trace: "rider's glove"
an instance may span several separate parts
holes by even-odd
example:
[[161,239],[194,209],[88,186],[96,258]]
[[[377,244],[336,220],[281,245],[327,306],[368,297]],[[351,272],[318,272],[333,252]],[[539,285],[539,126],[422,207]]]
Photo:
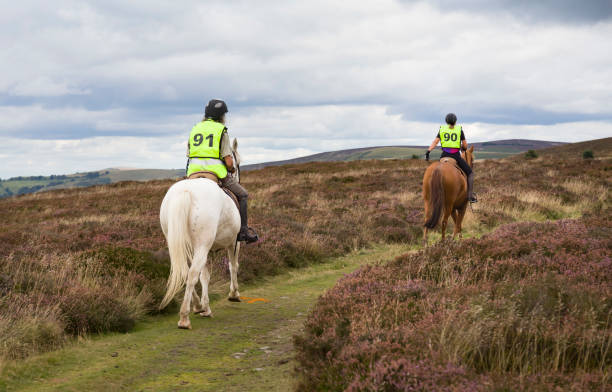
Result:
[[427,152],[426,150],[425,156],[425,160],[428,161],[429,161],[430,153],[429,149]]

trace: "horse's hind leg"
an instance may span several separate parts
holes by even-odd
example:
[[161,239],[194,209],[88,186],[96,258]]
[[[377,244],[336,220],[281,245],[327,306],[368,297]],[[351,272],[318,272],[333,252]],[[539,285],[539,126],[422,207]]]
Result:
[[462,239],[462,222],[464,218],[466,211],[466,207],[461,208],[463,209],[458,210],[456,222],[455,220],[455,230],[458,234],[460,239]]
[[180,310],[180,319],[177,326],[182,329],[191,329],[191,324],[189,319],[189,315],[191,306],[191,300],[202,269],[207,261],[208,249],[200,247],[195,250],[189,270],[186,282],[186,286],[184,298]]
[[450,215],[450,213],[448,209],[445,209],[444,212],[441,224],[441,240],[444,241],[445,237],[446,230],[448,222],[448,219]]
[[455,239],[460,230],[460,223],[459,223],[457,210],[454,209],[451,214],[452,220],[453,218],[454,226],[453,235],[453,239]]
[[240,248],[240,244],[238,241],[235,245],[235,249],[228,249],[228,257],[230,261],[229,265],[230,273],[230,291],[228,296],[228,300],[235,302],[240,302],[240,295],[238,290],[238,286],[237,275],[239,265],[238,260],[239,252]]
[[200,310],[199,314],[203,317],[212,317],[212,312],[210,308],[209,303],[208,288],[211,274],[210,271],[210,264],[206,263],[200,275],[200,280],[202,287],[202,294],[200,306]]
[[[197,293],[197,289],[196,291],[195,287],[192,296],[192,308],[194,313],[201,313],[203,309],[201,307],[201,300]],[[201,281],[201,276],[200,279]]]

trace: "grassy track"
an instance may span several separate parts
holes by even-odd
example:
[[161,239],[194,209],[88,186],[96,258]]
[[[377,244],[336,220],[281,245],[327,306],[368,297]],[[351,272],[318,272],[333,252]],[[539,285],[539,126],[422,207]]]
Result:
[[192,315],[193,331],[177,330],[178,313],[153,318],[138,325],[131,333],[106,335],[70,345],[63,349],[27,359],[18,363],[5,364],[0,377],[0,390],[54,390],[71,391],[120,390],[141,391],[180,390],[217,391],[221,390],[242,391],[286,391],[292,388],[293,353],[292,336],[300,330],[306,315],[318,297],[341,277],[366,263],[386,261],[407,251],[406,246],[386,245],[362,251],[321,264],[271,278],[255,286],[242,287],[241,295],[253,298],[264,298],[270,302],[232,303],[225,300],[227,285],[210,289],[219,300],[212,302],[213,318],[208,320]]

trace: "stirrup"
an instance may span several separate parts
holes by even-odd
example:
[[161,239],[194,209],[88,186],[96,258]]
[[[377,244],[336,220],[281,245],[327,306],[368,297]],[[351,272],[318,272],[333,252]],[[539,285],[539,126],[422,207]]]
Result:
[[259,238],[258,237],[254,230],[249,227],[245,227],[241,229],[239,233],[238,232],[237,241],[240,242],[244,241],[248,244],[249,243],[257,242]]

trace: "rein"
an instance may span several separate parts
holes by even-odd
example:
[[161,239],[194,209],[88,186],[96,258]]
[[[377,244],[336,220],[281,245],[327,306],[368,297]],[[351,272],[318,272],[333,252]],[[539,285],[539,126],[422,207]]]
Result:
[[235,152],[232,149],[232,156],[234,164],[235,164],[238,177],[238,182],[239,184],[241,179],[240,170],[240,166],[236,158]]
[[[240,166],[236,158],[235,152],[232,148],[232,155],[234,164],[235,164],[238,177],[238,183],[240,184],[241,179],[240,170]],[[238,242],[238,238],[237,236],[235,241],[234,248],[234,257],[236,257],[237,248]]]

